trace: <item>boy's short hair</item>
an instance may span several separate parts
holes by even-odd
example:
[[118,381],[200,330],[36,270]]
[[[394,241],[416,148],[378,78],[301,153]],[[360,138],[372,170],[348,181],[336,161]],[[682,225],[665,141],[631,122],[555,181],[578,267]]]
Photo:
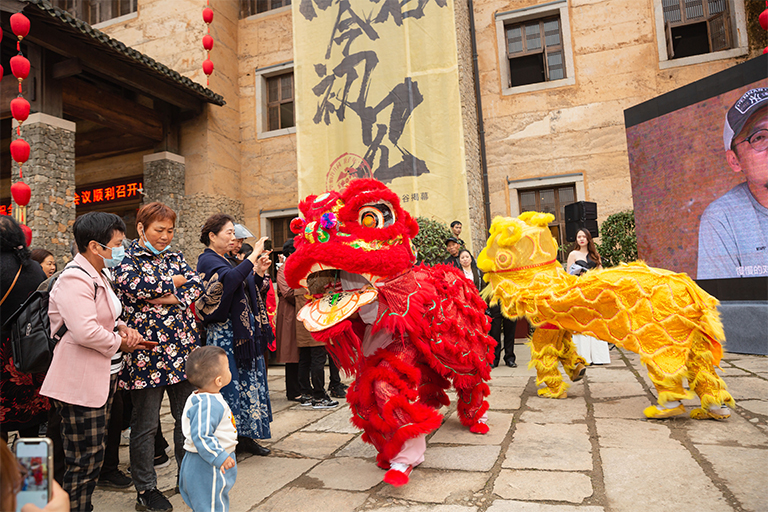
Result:
[[459,221],[457,220],[453,220],[455,221],[451,222],[450,227],[452,228],[456,225],[461,225],[463,224]]
[[187,358],[185,371],[189,382],[199,389],[212,382],[218,376],[220,357],[226,357],[226,352],[220,347],[208,345],[193,350]]

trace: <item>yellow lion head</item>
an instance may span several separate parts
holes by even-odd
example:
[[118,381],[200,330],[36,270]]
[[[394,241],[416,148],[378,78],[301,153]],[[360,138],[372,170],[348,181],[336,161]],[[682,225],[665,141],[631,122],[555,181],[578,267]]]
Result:
[[554,215],[535,212],[525,212],[516,218],[506,217],[497,217],[493,220],[490,230],[490,236],[485,247],[478,257],[477,262],[479,268],[485,273],[518,270],[530,267],[551,263],[556,259],[558,246],[550,231],[548,225],[555,220]]

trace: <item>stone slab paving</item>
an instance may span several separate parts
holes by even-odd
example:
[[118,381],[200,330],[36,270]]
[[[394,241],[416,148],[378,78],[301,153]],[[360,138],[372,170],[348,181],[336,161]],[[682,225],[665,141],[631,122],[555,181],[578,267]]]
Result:
[[494,494],[506,499],[538,501],[563,501],[573,503],[580,503],[587,497],[594,494],[589,475],[577,473],[546,471],[510,470],[504,469],[500,474],[494,485]]
[[[641,410],[654,402],[656,393],[638,356],[619,348],[611,351],[611,365],[589,366],[585,379],[571,385],[565,400],[542,399],[536,395],[535,370],[527,368],[529,347],[516,346],[518,368],[499,367],[492,370],[489,422],[490,432],[486,435],[471,434],[457,419],[454,392],[449,392],[453,405],[441,410],[445,423],[429,437],[424,463],[413,471],[409,485],[396,489],[380,481],[385,472],[375,465],[376,450],[362,441],[360,432],[349,422],[351,412],[343,399],[336,410],[316,410],[285,400],[283,367],[269,368],[269,381],[273,408],[272,439],[262,440],[274,451],[269,457],[238,456],[238,480],[230,495],[232,512],[278,511],[321,512],[651,512],[672,510],[706,512],[765,512],[768,508],[768,477],[764,467],[768,456],[768,357],[726,353],[723,358],[724,378],[737,402],[732,418],[723,422],[692,420],[686,416],[665,420],[646,420]],[[135,491],[107,491],[98,487],[93,498],[96,511],[134,511]],[[177,465],[173,462],[158,471],[158,487],[169,496],[176,512],[190,511],[174,489]],[[173,420],[165,401],[161,410],[161,424],[167,441],[172,439]],[[121,467],[124,471],[129,463],[128,447],[120,447]],[[684,401],[688,411],[698,405],[698,399]]]
[[515,431],[513,439],[507,450],[506,457],[502,464],[502,468],[554,470],[591,470],[593,466],[592,461],[592,450],[587,424],[561,424],[557,423],[544,425],[528,423],[519,423]]

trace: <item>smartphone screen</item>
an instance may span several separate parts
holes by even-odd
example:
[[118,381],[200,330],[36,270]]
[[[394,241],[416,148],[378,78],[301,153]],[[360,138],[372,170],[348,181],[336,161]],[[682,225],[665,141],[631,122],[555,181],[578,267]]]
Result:
[[50,455],[52,450],[50,442],[45,438],[21,438],[16,441],[15,446],[16,457],[21,467],[23,481],[17,496],[17,506],[16,511],[20,512],[24,504],[31,503],[43,509],[49,501],[50,495],[50,471],[53,469],[49,467]]

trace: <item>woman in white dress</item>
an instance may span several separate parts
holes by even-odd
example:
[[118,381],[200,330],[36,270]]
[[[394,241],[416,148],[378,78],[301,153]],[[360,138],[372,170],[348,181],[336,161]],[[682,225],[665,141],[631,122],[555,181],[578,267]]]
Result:
[[[592,269],[602,269],[601,260],[589,231],[581,228],[577,233],[576,242],[576,248],[568,255],[567,266],[568,272],[573,275],[581,275]],[[571,338],[576,347],[578,354],[584,358],[588,364],[610,364],[610,356],[608,343],[589,336],[574,333]]]

